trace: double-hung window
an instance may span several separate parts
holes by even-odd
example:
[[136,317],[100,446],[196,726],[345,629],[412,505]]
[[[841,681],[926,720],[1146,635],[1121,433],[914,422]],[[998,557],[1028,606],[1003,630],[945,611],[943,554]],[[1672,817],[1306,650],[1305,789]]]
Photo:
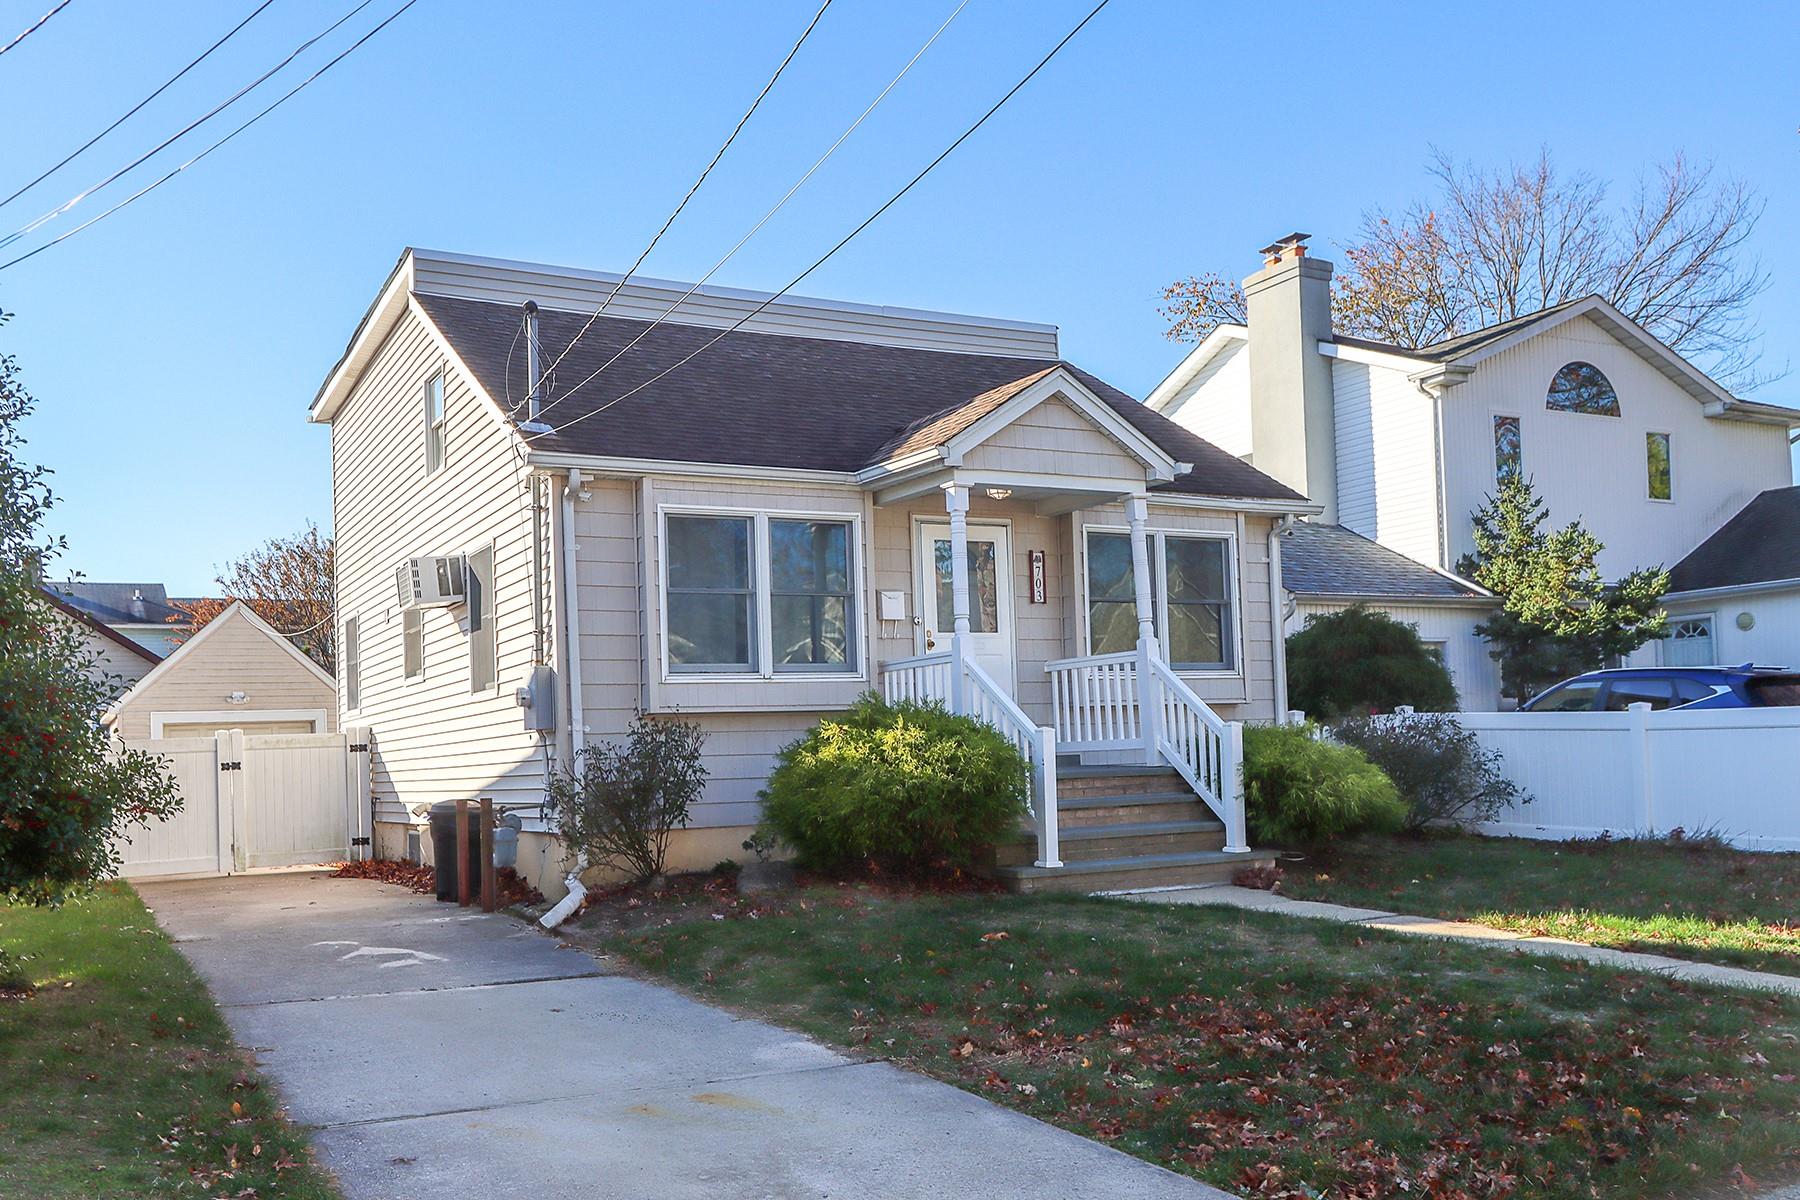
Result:
[[668,513],[664,525],[667,660],[670,674],[779,674],[812,672],[843,673],[857,670],[856,599],[852,521],[823,518],[702,513]]
[[427,475],[434,473],[443,466],[445,451],[445,434],[446,416],[444,376],[440,371],[425,382],[423,393],[423,414],[425,425],[425,467]]
[[[1169,663],[1182,670],[1228,671],[1235,668],[1235,638],[1229,538],[1154,531],[1147,535],[1155,627]],[[1137,639],[1135,585],[1128,534],[1092,531],[1087,534],[1087,581],[1089,652],[1098,655],[1133,650]]]

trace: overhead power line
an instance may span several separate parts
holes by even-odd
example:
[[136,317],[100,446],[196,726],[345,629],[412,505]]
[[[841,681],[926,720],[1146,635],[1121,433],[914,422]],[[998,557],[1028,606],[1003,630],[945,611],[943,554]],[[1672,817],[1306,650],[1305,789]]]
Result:
[[697,357],[726,336],[736,331],[809,276],[885,213],[976,132],[1054,59],[1112,0],[1100,1],[1026,74],[955,140],[896,193],[822,255],[780,289],[763,300],[741,318],[660,372],[616,398],[601,405],[548,432],[528,435],[526,440],[535,441],[554,433],[559,433],[632,397]]
[[548,367],[544,368],[537,379],[529,381],[528,392],[534,392],[588,331],[618,293],[633,276],[699,189],[780,78],[813,31],[833,0],[824,0],[821,5],[772,75],[728,136],[656,234],[569,344]]
[[265,0],[204,51],[152,92],[111,123],[58,162],[5,198],[0,200],[0,208],[9,204],[65,166],[146,106],[222,46],[265,10],[275,0]]
[[367,42],[416,4],[419,0],[407,0],[402,6],[275,101],[200,152],[116,204],[85,222],[24,254],[0,265],[1,271],[19,264],[54,246],[126,207],[213,153],[281,106]]
[[565,398],[603,373],[673,314],[764,227],[864,122],[956,19],[971,0],[962,0],[945,20],[862,112],[768,211],[710,268],[646,327],[590,374],[539,410],[540,419]]
[[17,35],[5,45],[0,47],[0,56],[12,49],[41,27],[68,6],[71,0],[61,0],[35,22]]
[[105,179],[79,192],[68,200],[0,240],[0,247],[9,245],[73,208],[88,196],[108,186],[170,145],[221,113],[289,64],[301,54],[369,6],[374,0],[362,0],[354,8],[299,46],[278,63],[203,115]]

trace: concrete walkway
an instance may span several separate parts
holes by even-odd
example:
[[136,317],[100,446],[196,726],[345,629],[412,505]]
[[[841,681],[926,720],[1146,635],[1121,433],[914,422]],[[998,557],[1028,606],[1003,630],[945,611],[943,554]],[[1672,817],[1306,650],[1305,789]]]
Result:
[[510,918],[458,909],[389,885],[302,873],[140,886],[139,892],[211,987],[240,1043],[254,1052],[351,1200],[411,1200],[424,1196],[529,1196],[537,1200],[706,1200],[879,1197],[883,1198],[1102,1196],[1124,1200],[1218,1200],[1224,1193],[881,1061],[857,1060],[790,1032],[693,1001],[675,991],[604,971],[595,960]]
[[1579,959],[1625,970],[1660,974],[1685,981],[1775,991],[1800,996],[1800,978],[1654,955],[1592,946],[1562,939],[1524,935],[1477,924],[1287,898],[1267,891],[1220,884],[1194,887],[1114,894],[1117,898],[1140,902],[1223,906],[1360,925],[1402,933],[1493,945],[1520,952]]

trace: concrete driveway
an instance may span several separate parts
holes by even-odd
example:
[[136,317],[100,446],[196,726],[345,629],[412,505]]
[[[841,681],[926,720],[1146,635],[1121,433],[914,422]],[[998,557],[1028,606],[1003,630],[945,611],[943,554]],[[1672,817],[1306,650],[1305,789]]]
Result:
[[302,873],[138,886],[146,901],[210,985],[240,1043],[252,1049],[352,1200],[399,1200],[432,1195],[531,1196],[544,1200],[838,1197],[1106,1197],[1110,1200],[1197,1200],[1226,1194],[889,1064],[852,1058],[798,1035],[699,1003],[671,990],[605,971],[595,960],[510,918],[443,905],[390,885]]

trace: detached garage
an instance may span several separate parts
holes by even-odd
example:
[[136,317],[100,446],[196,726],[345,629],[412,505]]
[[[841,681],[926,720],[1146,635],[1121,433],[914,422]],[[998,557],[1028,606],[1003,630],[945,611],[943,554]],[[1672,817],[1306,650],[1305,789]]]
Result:
[[252,735],[336,732],[336,680],[240,601],[181,644],[118,699],[101,718],[114,735],[129,739],[207,737],[222,729],[240,729]]

